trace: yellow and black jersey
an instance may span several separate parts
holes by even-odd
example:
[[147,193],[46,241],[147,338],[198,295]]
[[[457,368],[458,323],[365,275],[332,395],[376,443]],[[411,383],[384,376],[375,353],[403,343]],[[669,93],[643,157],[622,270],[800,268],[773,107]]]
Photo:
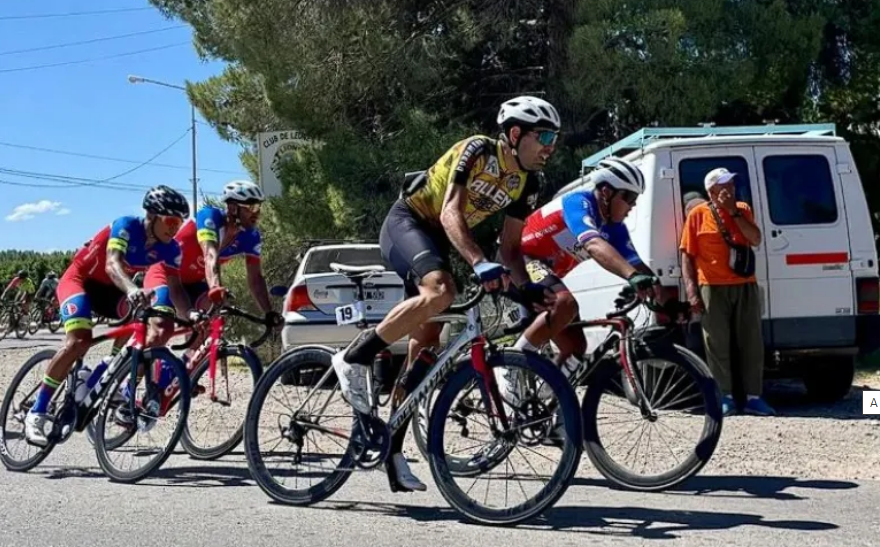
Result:
[[466,185],[468,192],[465,217],[468,226],[472,228],[498,211],[505,210],[506,215],[523,220],[536,208],[539,190],[539,183],[535,175],[518,169],[516,165],[509,166],[505,164],[500,141],[478,134],[458,142],[443,155],[427,172],[423,184],[408,194],[405,199],[410,208],[427,222],[439,225],[444,198],[450,184]]

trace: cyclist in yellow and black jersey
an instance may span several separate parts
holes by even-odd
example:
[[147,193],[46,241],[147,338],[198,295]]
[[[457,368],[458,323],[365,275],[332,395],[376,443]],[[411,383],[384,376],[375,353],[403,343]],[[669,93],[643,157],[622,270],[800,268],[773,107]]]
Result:
[[535,205],[539,190],[539,184],[534,173],[521,169],[517,162],[510,165],[504,160],[504,142],[478,134],[458,142],[439,159],[427,172],[421,185],[404,198],[405,203],[422,220],[436,227],[441,228],[441,215],[449,185],[461,185],[467,188],[464,217],[469,229],[474,227],[500,210],[505,210],[506,215],[523,220]]
[[[501,261],[511,270],[512,282],[527,290],[530,282],[520,250],[521,233],[526,217],[536,207],[539,189],[535,173],[541,170],[553,153],[561,125],[557,111],[549,102],[523,95],[502,104],[497,120],[502,132],[498,139],[477,135],[458,142],[437,161],[422,177],[418,177],[404,190],[387,215],[380,233],[380,244],[383,257],[403,280],[408,299],[397,305],[375,329],[368,330],[347,348],[334,356],[333,363],[343,396],[360,414],[370,413],[370,407],[367,397],[366,370],[379,352],[405,336],[410,335],[407,369],[398,387],[404,398],[420,383],[425,367],[409,370],[421,347],[438,346],[442,324],[427,321],[452,304],[457,291],[448,257],[453,247],[472,268],[488,291],[495,291],[508,282],[504,266],[489,259],[475,242],[470,230],[495,213],[505,211],[500,250]],[[406,428],[404,423],[392,440],[388,476],[393,490],[425,490],[426,486],[411,472],[402,451]],[[537,306],[546,305],[553,294],[539,288],[533,301]]]

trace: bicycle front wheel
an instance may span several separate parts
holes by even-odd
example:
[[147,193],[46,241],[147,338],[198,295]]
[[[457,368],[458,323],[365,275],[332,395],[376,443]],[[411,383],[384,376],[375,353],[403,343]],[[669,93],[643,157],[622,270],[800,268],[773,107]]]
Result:
[[[153,367],[155,362],[161,360],[170,372],[167,379],[168,385],[178,385],[178,396],[171,400],[159,389],[147,390],[145,381],[142,377],[134,389],[123,390],[124,382],[130,382],[131,370],[130,362],[121,366],[114,373],[95,420],[95,448],[99,464],[106,475],[116,482],[134,483],[141,480],[160,467],[172,453],[183,432],[190,406],[190,384],[186,369],[182,362],[166,348],[151,348],[143,351],[139,368],[143,370],[144,365]],[[133,417],[130,413],[130,400],[134,396],[136,412]],[[125,433],[132,434],[124,443],[118,443]]]
[[582,404],[585,447],[591,462],[604,477],[620,486],[637,491],[660,491],[679,484],[697,473],[711,458],[721,436],[722,415],[720,391],[706,364],[695,355],[681,347],[670,345],[639,350],[633,369],[638,371],[646,398],[650,405],[650,412],[643,411],[639,404],[639,399],[618,363],[607,363],[598,368],[588,381]]
[[[29,444],[25,438],[24,421],[28,412],[34,403],[47,366],[55,354],[56,350],[44,350],[30,357],[19,370],[9,385],[0,410],[0,458],[7,470],[21,472],[27,471],[36,466],[50,454],[56,444],[52,443],[45,447],[40,447]],[[50,408],[50,413],[54,414],[56,406],[66,391],[66,379],[58,388]]]
[[[488,409],[496,407],[485,399],[482,380],[469,361],[453,375],[440,392],[431,411],[428,448],[430,469],[441,493],[448,502],[470,520],[485,524],[515,524],[533,518],[551,506],[564,494],[574,477],[583,451],[581,418],[576,394],[563,375],[551,362],[537,354],[507,349],[491,356],[488,363],[496,377],[514,378],[503,388],[499,385],[509,423],[505,430],[497,420],[492,420]],[[472,472],[462,475],[450,466],[450,460],[460,462],[464,454],[470,454]],[[466,427],[467,435],[461,433]]]
[[[256,354],[247,347],[239,346],[221,347],[217,355],[216,374],[213,387],[209,375],[210,359],[206,357],[198,366],[192,376],[193,395],[191,408],[181,440],[181,444],[185,451],[195,459],[210,460],[219,458],[229,453],[241,442],[247,409],[254,387],[262,373],[262,365]],[[212,387],[216,395],[212,399]]]

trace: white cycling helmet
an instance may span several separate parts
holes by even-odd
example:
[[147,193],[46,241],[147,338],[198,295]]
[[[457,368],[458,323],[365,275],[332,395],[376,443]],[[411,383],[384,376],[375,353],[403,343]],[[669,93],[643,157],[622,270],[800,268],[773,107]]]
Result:
[[620,190],[627,190],[640,195],[645,191],[645,181],[644,176],[638,167],[626,160],[613,157],[602,159],[598,164],[596,170],[589,175],[592,182],[597,185],[603,182],[608,184],[614,188]]
[[561,123],[557,110],[546,100],[531,96],[521,96],[507,101],[502,104],[497,117],[497,123],[505,128],[509,125],[520,124],[531,126],[549,127],[559,131],[561,127]]
[[224,186],[222,201],[226,202],[230,201],[241,202],[257,201],[261,202],[265,200],[264,194],[259,186],[249,181],[241,180],[236,180],[230,182]]

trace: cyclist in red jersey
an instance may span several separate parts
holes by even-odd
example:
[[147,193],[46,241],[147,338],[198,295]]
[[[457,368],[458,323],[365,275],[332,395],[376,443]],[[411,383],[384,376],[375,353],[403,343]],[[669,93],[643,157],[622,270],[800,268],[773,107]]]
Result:
[[[180,263],[180,248],[173,238],[188,215],[189,209],[185,197],[172,188],[162,185],[149,190],[143,200],[146,217],[127,216],[119,218],[96,234],[87,245],[76,253],[73,261],[62,277],[57,290],[62,319],[66,333],[65,344],[50,361],[35,400],[25,419],[25,436],[28,442],[40,446],[47,446],[45,426],[49,418],[47,412],[49,403],[56,389],[64,380],[74,362],[88,351],[92,338],[92,310],[105,316],[118,318],[124,313],[122,306],[126,299],[129,304],[147,303],[148,293],[135,285],[130,276],[135,272],[144,270],[154,263],[163,262],[175,270]],[[152,346],[174,326],[166,320],[153,319],[146,346]],[[114,353],[124,346],[126,340],[115,342]],[[180,300],[183,291],[175,291],[175,300]]]
[[[531,215],[526,221],[522,234],[522,248],[531,281],[552,290],[557,296],[550,312],[540,315],[516,342],[515,348],[536,350],[552,339],[558,347],[557,364],[561,365],[574,355],[578,364],[587,347],[583,329],[567,327],[579,315],[577,302],[562,280],[566,275],[583,261],[593,259],[604,269],[626,280],[643,295],[655,294],[662,300],[658,278],[636,252],[624,221],[645,188],[644,176],[636,165],[618,158],[607,158],[599,163],[598,169],[589,174],[585,185],[553,200]],[[563,373],[567,376],[574,371],[562,366]]]
[[[246,264],[248,284],[252,295],[270,323],[277,327],[283,325],[283,317],[272,309],[267,286],[262,272],[261,257],[261,236],[257,226],[264,195],[258,185],[248,181],[233,181],[225,185],[222,200],[226,205],[226,209],[206,205],[197,212],[195,219],[187,221],[175,237],[181,249],[180,279],[186,294],[195,307],[202,310],[207,309],[209,301],[219,303],[223,301],[227,293],[221,282],[220,267],[237,256],[244,256]],[[154,292],[154,307],[171,311],[176,307],[179,314],[187,310],[174,305],[170,297],[167,264],[159,263],[150,267],[145,276],[144,287]],[[200,338],[193,341],[193,347],[199,346]]]

